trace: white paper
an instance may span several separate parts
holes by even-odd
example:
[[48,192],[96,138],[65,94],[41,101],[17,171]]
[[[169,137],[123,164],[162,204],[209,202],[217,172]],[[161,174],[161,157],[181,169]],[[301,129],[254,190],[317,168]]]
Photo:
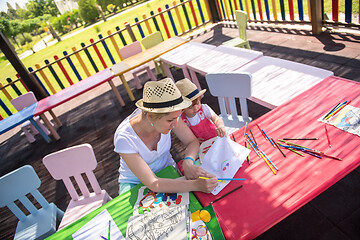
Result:
[[188,210],[188,206],[176,206],[178,207],[167,208],[163,208],[158,211],[150,212],[144,212],[144,214],[137,215],[130,217],[128,222],[127,229],[126,239],[129,240],[159,240],[166,239],[187,240],[187,233],[186,226],[187,228],[186,213]]
[[73,239],[79,240],[92,239],[96,239],[103,240],[108,239],[109,223],[110,220],[110,239],[113,240],[120,240],[124,239],[125,240],[125,238],[120,231],[116,224],[107,210],[105,209],[97,215],[91,220],[72,235]]
[[[242,165],[242,164],[250,152],[250,150],[235,142],[226,137],[218,138],[211,146],[205,155],[203,159],[203,163],[201,167],[206,171],[214,175],[218,178],[233,178],[236,173]],[[230,181],[221,181],[218,185],[211,193],[216,196]]]

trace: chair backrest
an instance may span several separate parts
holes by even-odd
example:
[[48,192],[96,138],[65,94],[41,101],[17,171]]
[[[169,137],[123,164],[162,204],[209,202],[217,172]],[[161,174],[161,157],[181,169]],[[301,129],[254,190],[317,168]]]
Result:
[[147,36],[141,40],[141,42],[145,49],[148,49],[158,44],[163,41],[163,39],[160,31],[157,31]]
[[120,49],[119,50],[120,55],[125,59],[141,52],[142,52],[142,50],[141,43],[138,41],[136,41],[132,43],[123,47]]
[[239,31],[239,37],[244,40],[247,40],[246,28],[247,26],[247,13],[245,11],[237,10],[235,12],[235,17]]
[[15,98],[11,100],[11,104],[19,111],[27,107],[36,102],[37,102],[37,100],[33,92],[31,91],[28,92]]
[[47,201],[38,190],[40,186],[41,182],[39,178],[33,168],[29,165],[25,165],[5,175],[0,178],[0,207],[7,206],[14,214],[20,221],[25,221],[27,217],[14,202],[18,199],[25,207],[31,215],[37,215],[38,209],[34,205],[27,197],[26,195],[30,193],[43,208],[46,208],[50,205]]
[[249,119],[248,110],[246,100],[247,97],[248,99],[251,95],[251,73],[210,73],[206,75],[206,79],[209,89],[210,93],[214,96],[218,97],[218,100],[221,113],[222,116],[227,116],[227,113],[225,103],[225,97],[229,98],[229,105],[231,114],[235,119],[238,114],[236,106],[235,98],[239,98],[242,116],[245,119]]
[[73,200],[78,200],[79,196],[70,178],[73,176],[83,196],[86,198],[90,196],[89,190],[81,174],[85,174],[87,177],[92,188],[96,194],[101,194],[101,189],[93,171],[97,165],[96,157],[90,144],[83,144],[71,147],[70,147],[48,155],[43,158],[43,163],[54,179],[63,181],[70,195]]

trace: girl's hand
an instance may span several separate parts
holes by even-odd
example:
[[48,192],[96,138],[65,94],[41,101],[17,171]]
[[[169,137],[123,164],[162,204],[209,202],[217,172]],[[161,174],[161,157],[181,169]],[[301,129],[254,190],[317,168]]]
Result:
[[224,126],[219,126],[216,130],[218,136],[220,137],[224,137],[226,134],[226,130]]

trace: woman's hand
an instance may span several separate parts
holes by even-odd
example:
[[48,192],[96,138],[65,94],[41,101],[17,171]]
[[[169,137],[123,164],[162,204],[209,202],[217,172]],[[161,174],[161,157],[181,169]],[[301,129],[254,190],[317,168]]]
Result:
[[198,178],[196,181],[196,185],[198,185],[199,191],[207,193],[210,193],[218,184],[218,182],[216,176],[208,173],[206,171],[206,174],[202,176],[207,178],[209,179],[202,179]]
[[200,167],[193,164],[192,160],[188,159],[185,159],[182,166],[184,171],[184,174],[187,179],[196,179],[200,176],[205,176],[206,173],[207,175],[207,172]]

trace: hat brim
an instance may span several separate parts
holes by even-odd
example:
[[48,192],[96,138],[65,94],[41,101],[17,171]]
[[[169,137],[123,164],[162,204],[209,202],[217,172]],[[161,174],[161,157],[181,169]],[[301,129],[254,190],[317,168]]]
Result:
[[202,89],[204,90],[198,91],[200,92],[191,98],[189,99],[192,101],[193,101],[204,94],[206,91],[206,89]]
[[138,108],[147,112],[160,113],[168,113],[180,110],[182,110],[191,106],[192,105],[192,101],[189,99],[185,97],[183,97],[183,101],[180,103],[176,105],[168,107],[160,108],[148,108],[143,106],[143,99],[138,100],[135,104]]

